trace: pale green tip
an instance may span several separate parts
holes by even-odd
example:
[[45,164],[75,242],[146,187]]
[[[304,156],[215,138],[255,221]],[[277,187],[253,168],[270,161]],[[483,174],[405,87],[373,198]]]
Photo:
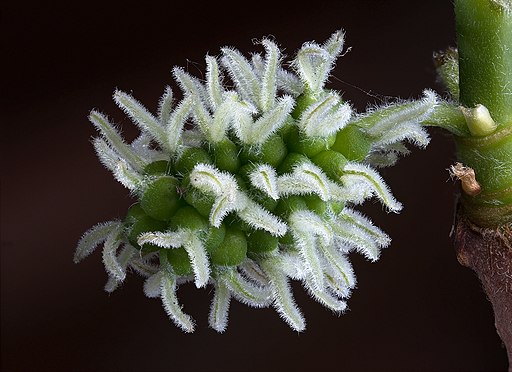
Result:
[[488,135],[492,133],[497,129],[497,125],[491,116],[488,109],[484,105],[478,104],[473,108],[468,108],[460,106],[460,108],[465,118],[468,128],[470,132],[473,136],[484,136]]

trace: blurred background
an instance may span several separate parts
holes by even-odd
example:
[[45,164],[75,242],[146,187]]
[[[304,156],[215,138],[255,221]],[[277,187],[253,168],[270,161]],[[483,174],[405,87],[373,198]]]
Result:
[[411,155],[382,173],[398,200],[406,205],[401,215],[387,214],[379,204],[370,200],[361,209],[394,239],[377,264],[355,254],[351,256],[359,284],[348,302],[349,310],[339,318],[308,297],[297,282],[293,291],[309,325],[303,334],[294,333],[272,309],[252,309],[232,301],[228,331],[223,336],[208,328],[207,319],[212,288],[198,290],[191,284],[181,287],[178,294],[185,311],[197,320],[197,331],[190,335],[182,334],[167,317],[159,300],[144,298],[141,278],[131,274],[120,289],[110,295],[102,291],[107,278],[98,251],[77,266],[71,260],[81,234],[97,222],[122,217],[133,200],[97,160],[90,141],[96,132],[86,118],[93,107],[111,116],[129,140],[138,132],[111,100],[115,87],[130,92],[153,112],[166,84],[179,91],[171,78],[171,67],[178,65],[200,78],[205,72],[204,55],[218,55],[222,46],[231,45],[246,53],[261,50],[253,41],[266,37],[275,38],[289,58],[306,40],[322,42],[341,27],[346,31],[347,54],[339,59],[328,87],[341,91],[357,110],[390,101],[393,97],[418,98],[426,87],[442,91],[436,80],[431,54],[455,44],[452,2],[444,0],[423,2],[348,0],[333,2],[319,1],[300,3],[140,2],[138,6],[125,2],[3,2],[1,9],[2,90],[1,265],[1,368],[6,371],[382,371],[504,371],[507,367],[506,353],[494,329],[492,310],[473,272],[457,263],[450,236],[457,188],[446,170],[454,161],[452,140],[441,131],[431,130],[432,142],[426,150],[414,149]]

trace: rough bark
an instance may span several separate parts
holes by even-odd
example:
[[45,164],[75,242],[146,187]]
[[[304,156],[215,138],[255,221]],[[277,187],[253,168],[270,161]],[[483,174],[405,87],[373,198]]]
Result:
[[506,348],[509,362],[509,371],[512,372],[512,223],[503,225],[495,229],[478,227],[465,217],[463,208],[459,207],[457,215],[454,233],[455,247],[458,260],[461,264],[472,269],[476,273],[493,308],[497,332]]

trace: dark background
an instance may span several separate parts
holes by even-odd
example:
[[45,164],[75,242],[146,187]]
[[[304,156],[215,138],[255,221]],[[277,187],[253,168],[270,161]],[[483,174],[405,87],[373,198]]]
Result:
[[95,223],[123,216],[132,199],[96,159],[90,140],[96,133],[86,118],[90,109],[99,108],[121,125],[126,136],[133,139],[137,131],[110,99],[115,87],[131,92],[153,111],[166,84],[172,84],[170,69],[177,64],[199,77],[204,71],[204,54],[218,55],[221,47],[229,44],[245,52],[261,50],[252,40],[273,36],[291,57],[304,41],[323,41],[339,28],[345,29],[351,51],[339,59],[329,86],[342,91],[359,111],[393,97],[418,98],[425,87],[440,89],[435,80],[431,53],[455,44],[452,5],[450,1],[357,1],[286,3],[239,2],[234,4],[167,1],[136,6],[129,3],[56,2],[3,2],[1,18],[2,89],[1,268],[1,366],[4,371],[81,370],[293,371],[362,370],[431,371],[479,371],[506,370],[506,354],[494,329],[492,311],[473,272],[458,265],[450,239],[455,187],[446,170],[454,161],[452,140],[439,131],[431,130],[432,144],[425,150],[416,149],[396,166],[382,172],[397,198],[406,206],[400,215],[388,214],[372,200],[361,209],[394,238],[391,247],[384,251],[380,262],[373,264],[356,255],[352,255],[359,286],[348,302],[350,311],[338,318],[308,297],[299,285],[294,286],[296,298],[309,323],[305,333],[295,334],[272,309],[255,310],[233,301],[228,331],[220,336],[206,325],[212,289],[197,290],[192,284],[181,287],[179,297],[186,311],[198,321],[196,333],[183,335],[168,319],[158,300],[144,298],[141,277],[130,275],[122,288],[110,295],[102,291],[106,278],[99,251],[77,266],[71,261],[79,236]]

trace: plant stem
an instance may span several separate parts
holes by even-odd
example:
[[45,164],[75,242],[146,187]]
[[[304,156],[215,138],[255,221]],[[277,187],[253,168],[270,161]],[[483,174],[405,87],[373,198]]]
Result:
[[512,274],[512,226],[508,224],[496,229],[482,228],[473,224],[462,214],[458,213],[456,226],[454,230],[455,248],[458,261],[464,266],[471,268],[477,274],[488,299],[492,304],[495,320],[496,329],[507,350],[509,363],[509,371],[512,372]]
[[455,136],[458,161],[473,169],[482,191],[476,195],[462,193],[458,207],[454,238],[459,263],[471,268],[476,272],[493,307],[497,331],[508,351],[509,363],[512,362],[512,0],[455,0],[455,7],[459,69],[460,104],[469,109],[481,104],[487,108],[492,119],[485,118],[488,131],[471,131],[471,135]]
[[497,125],[497,129],[486,136],[468,136],[456,137],[457,157],[465,166],[470,167],[475,171],[476,179],[481,184],[482,192],[476,196],[463,195],[461,200],[467,215],[473,223],[485,227],[498,226],[512,221],[512,7],[512,0],[456,0],[455,5],[459,69],[460,104],[471,109],[480,103],[485,106]]
[[512,2],[508,0],[503,1],[491,0],[456,0],[455,7],[458,51],[459,55],[459,74],[460,102],[467,107],[472,107],[478,104],[482,104],[488,108],[493,118],[502,125],[512,125],[512,55]]

